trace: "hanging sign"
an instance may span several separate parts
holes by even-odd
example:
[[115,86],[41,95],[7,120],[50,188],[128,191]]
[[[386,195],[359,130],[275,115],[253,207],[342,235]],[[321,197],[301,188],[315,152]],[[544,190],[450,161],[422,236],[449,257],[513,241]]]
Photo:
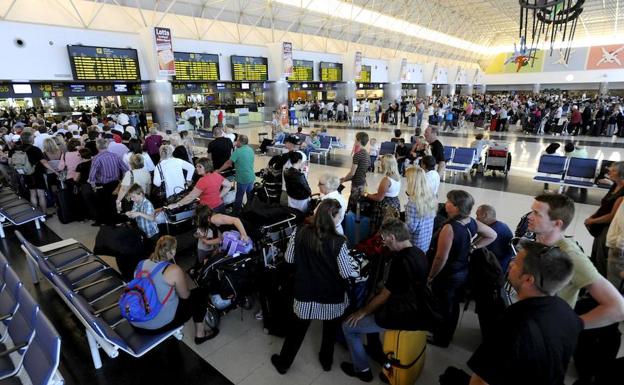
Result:
[[175,59],[172,44],[172,38],[170,29],[168,28],[154,27],[156,49],[159,72],[159,76],[175,76],[176,73],[175,68]]
[[292,42],[283,42],[282,49],[283,70],[283,74],[286,78],[292,76],[293,72],[293,67],[292,46]]
[[356,79],[360,78],[362,69],[362,54],[359,50],[355,52],[354,72],[354,78]]
[[407,60],[406,58],[402,58],[400,68],[400,81],[403,82],[409,82],[410,80],[411,75],[407,68]]

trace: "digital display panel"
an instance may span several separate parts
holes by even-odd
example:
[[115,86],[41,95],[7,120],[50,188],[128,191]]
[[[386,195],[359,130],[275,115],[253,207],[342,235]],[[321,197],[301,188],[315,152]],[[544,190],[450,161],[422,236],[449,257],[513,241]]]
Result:
[[135,49],[127,49],[103,47],[68,45],[67,47],[73,76],[75,80],[140,80],[140,73],[137,52]]
[[293,60],[293,71],[292,76],[288,77],[288,81],[313,81],[313,61],[303,60]]
[[176,74],[174,79],[185,81],[200,81],[204,80],[209,81],[216,81],[220,80],[219,61],[218,55],[214,54],[174,52]]
[[327,82],[342,82],[342,63],[320,62],[320,81]]
[[13,86],[13,90],[15,94],[30,94],[32,93],[32,89],[30,84],[14,84]]
[[268,59],[263,57],[237,56],[231,56],[232,78],[233,81],[263,81],[268,80]]
[[365,83],[370,83],[371,81],[371,73],[372,69],[371,66],[367,65],[362,65],[361,67],[361,71],[360,76],[356,81],[356,82]]

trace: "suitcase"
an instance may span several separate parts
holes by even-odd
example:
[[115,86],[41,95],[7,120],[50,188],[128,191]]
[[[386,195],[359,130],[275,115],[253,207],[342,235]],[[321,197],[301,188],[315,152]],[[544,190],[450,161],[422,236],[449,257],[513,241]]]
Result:
[[496,131],[496,128],[498,123],[498,119],[494,118],[493,117],[490,123],[490,131]]
[[385,363],[382,370],[390,385],[413,385],[421,374],[424,367],[425,362],[427,339],[427,332],[421,331],[386,330],[384,334],[383,349],[386,359]]
[[370,218],[361,215],[361,209],[359,201],[356,206],[356,212],[348,212],[345,216],[345,220],[344,233],[347,239],[349,247],[353,247],[370,236]]
[[293,311],[294,291],[294,266],[284,262],[279,264],[274,268],[265,269],[260,276],[260,285],[259,296],[261,305],[264,329],[265,333],[280,337],[284,337],[295,316]]
[[66,188],[58,190],[55,194],[55,199],[57,206],[57,215],[60,222],[64,224],[70,223],[70,222],[82,219],[77,210],[76,205],[77,200],[74,195],[71,189]]
[[411,127],[415,128],[416,126],[417,120],[416,116],[409,116],[408,122],[408,126]]
[[476,128],[483,128],[484,126],[484,119],[480,117],[475,121],[474,126]]

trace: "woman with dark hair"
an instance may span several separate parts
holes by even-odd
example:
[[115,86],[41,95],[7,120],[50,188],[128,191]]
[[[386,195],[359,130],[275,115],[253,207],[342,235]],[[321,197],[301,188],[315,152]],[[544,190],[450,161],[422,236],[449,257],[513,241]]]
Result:
[[231,182],[223,177],[220,173],[215,172],[212,161],[207,158],[199,158],[195,165],[196,171],[200,178],[195,185],[191,192],[179,201],[167,207],[174,208],[188,204],[199,198],[200,204],[209,206],[214,211],[218,213],[223,213],[225,209],[223,198],[230,190],[232,186]]
[[215,337],[218,333],[219,329],[205,330],[204,319],[208,303],[208,291],[202,288],[189,289],[185,272],[175,262],[177,243],[175,237],[165,235],[158,240],[154,251],[149,258],[140,262],[135,272],[135,276],[139,276],[140,271],[150,274],[159,299],[162,304],[160,311],[153,319],[142,322],[131,322],[137,331],[146,334],[159,334],[181,326],[192,317],[195,327],[195,344],[200,344]]
[[340,219],[340,203],[332,198],[321,201],[316,211],[313,224],[304,225],[291,235],[285,255],[286,261],[295,265],[294,303],[293,308],[296,316],[290,326],[280,353],[271,356],[271,362],[280,374],[285,374],[291,365],[304,339],[311,320],[323,320],[322,340],[319,360],[324,371],[330,371],[332,366],[335,335],[341,319],[349,303],[346,291],[345,279],[357,275],[352,266],[352,259],[348,252],[346,239],[336,232],[336,225]]
[[308,206],[311,194],[311,189],[305,175],[301,170],[303,163],[303,155],[298,151],[292,151],[287,154],[290,162],[292,165],[283,172],[287,195],[288,195],[288,206],[299,210],[304,214],[308,212]]
[[143,150],[143,147],[140,140],[135,138],[133,138],[128,141],[128,147],[130,151],[123,155],[123,161],[130,167],[129,161],[131,156],[135,154],[140,154],[143,158],[143,169],[150,173],[154,171],[155,166],[151,158],[147,152]]
[[488,226],[470,217],[471,211],[474,205],[474,199],[468,192],[461,190],[452,190],[447,193],[445,208],[449,218],[442,227],[433,237],[428,255],[430,259],[433,258],[428,278],[428,282],[438,299],[443,320],[434,331],[432,344],[442,347],[448,347],[451,341],[459,319],[459,299],[457,295],[458,290],[465,284],[468,274],[468,265],[470,252],[474,249],[486,246],[496,239],[496,232]]
[[218,226],[234,226],[240,235],[242,241],[250,239],[243,224],[239,218],[217,213],[208,206],[204,205],[199,205],[195,211],[195,222],[198,227],[194,235],[198,240],[198,259],[201,263],[205,258],[209,257],[216,247],[220,244],[221,240],[218,230]]

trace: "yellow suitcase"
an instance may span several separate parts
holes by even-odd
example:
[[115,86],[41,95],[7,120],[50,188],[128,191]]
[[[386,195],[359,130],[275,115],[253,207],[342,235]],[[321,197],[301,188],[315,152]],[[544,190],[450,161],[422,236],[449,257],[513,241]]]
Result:
[[421,374],[425,363],[425,354],[427,343],[427,333],[423,331],[386,330],[384,334],[383,350],[386,357],[386,361],[383,367],[383,372],[391,385],[413,385]]

